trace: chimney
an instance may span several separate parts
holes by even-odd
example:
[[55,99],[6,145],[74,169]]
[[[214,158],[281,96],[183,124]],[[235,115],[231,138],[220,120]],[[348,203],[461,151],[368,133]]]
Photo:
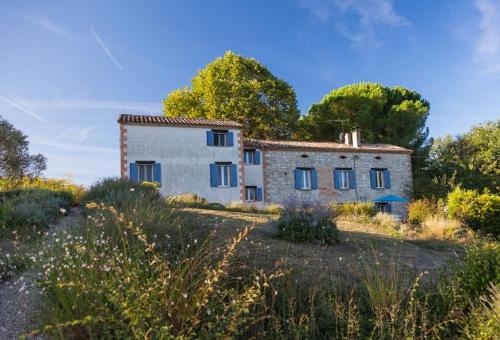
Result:
[[359,127],[354,127],[351,132],[352,138],[352,144],[354,148],[359,148],[361,145],[361,131]]
[[347,145],[352,145],[352,137],[350,132],[346,132],[344,135],[344,143]]

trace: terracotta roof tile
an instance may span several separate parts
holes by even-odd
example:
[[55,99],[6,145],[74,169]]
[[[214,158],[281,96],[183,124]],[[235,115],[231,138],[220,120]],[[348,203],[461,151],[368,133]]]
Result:
[[356,148],[351,145],[347,145],[343,143],[329,142],[312,142],[290,141],[259,140],[254,139],[244,139],[244,146],[246,147],[259,148],[271,150],[300,150],[323,151],[355,152],[391,153],[412,153],[412,150],[389,144],[361,144],[361,147]]
[[241,129],[243,126],[237,122],[226,120],[212,120],[196,118],[174,117],[155,116],[147,115],[141,115],[121,114],[117,122],[121,124],[146,125],[175,126],[202,127],[229,128]]

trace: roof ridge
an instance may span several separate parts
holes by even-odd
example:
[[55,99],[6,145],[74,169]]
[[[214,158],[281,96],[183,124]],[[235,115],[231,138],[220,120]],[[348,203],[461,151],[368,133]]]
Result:
[[373,152],[406,153],[410,153],[414,152],[410,149],[391,144],[366,144],[364,143],[357,147],[340,142],[332,141],[308,141],[286,140],[267,140],[246,138],[244,141],[247,145],[254,146],[259,146],[265,148],[270,148],[296,150],[304,149],[322,151],[320,150],[331,151],[346,151],[353,152],[358,151]]
[[155,125],[189,126],[212,126],[225,127],[242,128],[243,125],[235,121],[230,120],[218,119],[197,118],[185,117],[170,117],[155,115],[143,115],[120,113],[117,123],[124,124]]

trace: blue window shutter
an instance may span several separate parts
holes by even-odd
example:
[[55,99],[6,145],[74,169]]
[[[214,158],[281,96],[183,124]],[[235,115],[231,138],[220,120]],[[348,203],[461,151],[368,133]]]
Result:
[[209,130],[208,132],[207,130],[207,145],[209,146],[213,146],[214,144],[214,132]]
[[217,167],[216,164],[210,164],[210,186],[213,187],[217,187],[218,185]]
[[384,170],[385,183],[385,187],[386,189],[390,189],[391,187],[391,183],[390,174],[389,170],[385,169],[387,170]]
[[376,189],[376,171],[373,169],[371,169],[370,172],[370,179],[371,187],[372,189]]
[[138,164],[136,163],[130,163],[129,179],[132,181],[137,182],[139,181],[138,168]]
[[227,146],[231,147],[234,146],[234,141],[233,132],[227,132]]
[[334,185],[335,189],[340,190],[340,171],[338,169],[334,169]]
[[318,184],[317,171],[316,169],[312,169],[311,171],[312,183],[312,188],[313,190],[317,190],[318,188]]
[[230,186],[232,187],[236,187],[238,186],[237,169],[237,165],[235,164],[231,164],[230,167]]
[[153,164],[153,181],[161,185],[161,165],[160,163],[157,163]]
[[260,164],[261,156],[261,155],[260,151],[255,151],[255,164],[258,165]]
[[392,208],[391,203],[388,203],[386,206],[386,212],[388,213],[392,213]]
[[295,181],[295,189],[300,190],[302,187],[302,180],[301,171],[299,169],[295,169],[294,171]]
[[356,188],[356,175],[354,170],[352,169],[350,169],[349,172],[349,182],[351,190]]
[[256,190],[256,201],[262,201],[262,188],[257,187]]

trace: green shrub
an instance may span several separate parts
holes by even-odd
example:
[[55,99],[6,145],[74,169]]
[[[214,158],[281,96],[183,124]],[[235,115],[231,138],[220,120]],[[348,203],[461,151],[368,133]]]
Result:
[[279,231],[279,237],[286,240],[294,242],[311,241],[318,241],[324,244],[331,244],[339,242],[337,226],[329,210],[318,205],[310,205],[308,206],[290,206],[286,207],[282,215],[277,222]]
[[474,305],[466,320],[463,333],[464,338],[472,340],[488,340],[497,338],[500,334],[500,286],[492,284],[489,289],[486,295],[481,298],[479,302]]
[[199,208],[209,208],[209,202],[204,198],[192,193],[184,193],[182,194],[174,195],[170,196],[166,199],[169,204],[182,207]]
[[437,203],[435,201],[428,199],[420,199],[410,203],[408,206],[408,222],[414,225],[421,226],[424,221],[431,216],[436,215],[438,211]]
[[453,277],[453,281],[457,287],[459,295],[465,302],[474,301],[478,298],[486,293],[488,288],[491,284],[500,285],[500,243],[492,241],[486,241],[482,240],[475,243],[469,247],[460,265],[456,269]]
[[375,206],[373,202],[350,202],[346,203],[333,203],[331,206],[332,211],[337,215],[341,217],[351,218],[368,217],[373,217],[376,213]]
[[0,178],[0,202],[26,191],[34,191],[41,190],[57,192],[66,199],[70,199],[71,205],[79,204],[81,199],[85,192],[85,189],[81,186],[70,183],[68,180],[60,179],[30,178],[27,177],[20,179]]
[[487,191],[480,193],[476,190],[464,190],[458,187],[449,194],[447,201],[448,213],[451,218],[457,218],[465,223],[473,229],[485,233],[500,236],[500,195],[491,194]]
[[86,204],[90,202],[118,203],[122,202],[122,198],[129,197],[132,192],[135,195],[143,194],[147,197],[153,200],[157,200],[161,199],[161,195],[157,189],[156,185],[145,182],[142,183],[130,181],[125,179],[113,178],[106,178],[92,185],[82,199],[82,203]]
[[6,200],[1,204],[0,213],[0,224],[8,228],[13,229],[17,227],[48,227],[58,219],[64,211],[70,209],[71,199],[65,192],[54,192],[46,190],[36,190],[32,189],[21,193],[14,197]]

